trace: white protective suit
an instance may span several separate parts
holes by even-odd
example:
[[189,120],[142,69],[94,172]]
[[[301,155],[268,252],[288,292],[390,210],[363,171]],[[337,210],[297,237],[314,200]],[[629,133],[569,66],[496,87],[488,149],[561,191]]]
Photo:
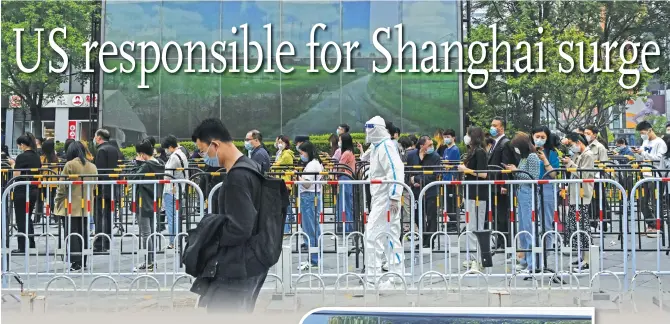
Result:
[[[385,184],[370,184],[371,200],[370,211],[365,230],[365,265],[368,278],[381,275],[382,258],[385,254],[389,264],[389,271],[403,273],[402,263],[404,258],[403,254],[393,252],[393,248],[401,248],[400,236],[401,232],[400,202],[403,191],[403,186],[399,184]],[[404,178],[404,167],[396,146],[385,127],[385,122],[383,118],[376,116],[366,123],[366,141],[371,144],[368,156],[370,165],[369,170],[369,179],[378,180],[396,180],[402,182]],[[395,212],[391,211],[390,224],[387,217],[393,203],[395,207]],[[390,233],[390,238],[387,234],[379,237],[380,233]]]

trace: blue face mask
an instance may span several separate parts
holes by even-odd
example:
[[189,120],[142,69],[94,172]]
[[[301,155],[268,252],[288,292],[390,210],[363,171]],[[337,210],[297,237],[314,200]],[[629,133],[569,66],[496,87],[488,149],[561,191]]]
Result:
[[301,161],[304,162],[308,162],[308,157],[301,155]]
[[[211,167],[220,167],[218,159],[218,157],[210,157],[207,152],[209,151],[209,146],[205,153],[204,157],[203,155],[204,163],[207,165]],[[211,148],[211,143],[210,146]]]
[[535,143],[536,146],[538,147],[542,147],[546,144],[546,140],[542,139],[534,139]]
[[244,145],[245,149],[249,151],[253,150],[253,146],[252,145],[249,141],[245,141]]
[[427,154],[431,154],[434,153],[434,147],[430,147],[426,152]]
[[496,137],[498,136],[498,132],[496,128],[495,127],[491,127],[490,130],[490,134],[491,136]]

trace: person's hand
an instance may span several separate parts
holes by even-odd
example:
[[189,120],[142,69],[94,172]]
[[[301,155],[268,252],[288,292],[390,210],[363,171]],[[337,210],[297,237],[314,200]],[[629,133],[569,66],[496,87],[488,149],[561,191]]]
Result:
[[357,142],[357,144],[356,142],[357,148],[361,154],[364,152],[363,149],[363,147],[361,143]]
[[561,160],[564,165],[566,165],[570,163],[571,161],[572,160],[568,157],[565,157]]
[[419,183],[415,183],[412,185],[416,188],[419,188],[421,185]]
[[508,191],[507,188],[501,188],[501,194],[506,195]]
[[547,159],[544,153],[540,150],[538,150],[537,153],[539,159],[546,164],[547,163]]
[[399,201],[395,200],[391,200],[389,209],[392,214],[397,214],[395,213],[399,212],[400,206]]
[[11,159],[8,160],[9,165],[13,168],[15,165],[15,160]]
[[512,164],[505,164],[505,169],[508,170],[513,171],[517,170],[516,166]]
[[409,180],[410,180],[410,184],[414,184],[415,183],[414,178],[414,176],[411,176]]
[[635,153],[639,153],[642,151],[638,148],[634,147],[630,149],[632,150],[631,151]]
[[464,172],[469,169],[463,164],[459,164],[457,168],[458,168],[459,171]]

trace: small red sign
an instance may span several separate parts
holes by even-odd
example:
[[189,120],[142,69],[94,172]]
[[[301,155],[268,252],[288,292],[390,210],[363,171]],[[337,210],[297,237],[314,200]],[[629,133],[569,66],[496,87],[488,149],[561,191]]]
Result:
[[76,130],[77,126],[76,125],[76,121],[72,120],[71,119],[68,123],[68,139],[76,139]]

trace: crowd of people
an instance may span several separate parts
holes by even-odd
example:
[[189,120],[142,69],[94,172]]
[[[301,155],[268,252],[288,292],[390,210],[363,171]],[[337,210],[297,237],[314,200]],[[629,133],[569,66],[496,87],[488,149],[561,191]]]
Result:
[[[570,176],[586,179],[598,176],[596,161],[605,162],[613,155],[629,155],[639,160],[651,160],[658,169],[669,168],[670,122],[663,139],[655,133],[650,123],[642,120],[636,128],[643,141],[641,146],[630,146],[624,138],[616,139],[616,148],[609,150],[596,127],[588,125],[562,137],[545,127],[539,127],[507,137],[505,118],[495,117],[487,131],[477,126],[468,127],[462,139],[465,150],[458,149],[459,140],[454,129],[439,130],[432,136],[401,136],[401,129],[377,115],[364,124],[367,143],[355,143],[346,124],[340,124],[331,139],[331,152],[320,152],[307,136],[296,136],[292,147],[290,138],[281,134],[273,140],[276,151],[274,158],[264,145],[262,132],[253,129],[245,135],[244,148],[250,153],[246,156],[234,145],[231,134],[220,119],[206,119],[193,131],[192,140],[197,148],[192,154],[173,136],[164,137],[157,150],[155,138],[149,137],[136,144],[131,179],[147,179],[144,174],[159,174],[166,179],[188,179],[189,160],[201,157],[209,170],[241,170],[229,174],[212,201],[214,213],[227,217],[218,234],[220,248],[214,258],[205,262],[213,270],[197,280],[192,290],[202,296],[200,304],[209,308],[252,309],[269,268],[254,258],[253,251],[248,249],[248,242],[257,232],[263,184],[253,173],[267,174],[275,166],[295,167],[296,156],[303,167],[298,186],[287,185],[297,199],[286,207],[285,234],[291,233],[298,203],[301,229],[310,239],[301,247],[306,250],[319,245],[323,185],[308,182],[322,180],[324,168],[323,154],[338,164],[340,181],[352,179],[357,172],[357,156],[369,166],[365,178],[404,181],[417,198],[423,188],[438,179],[438,173],[406,173],[404,168],[429,168],[451,163],[463,176],[465,181],[490,180],[502,175],[492,171],[510,170],[505,179],[530,180],[554,178],[558,168],[575,168],[581,171]],[[404,257],[397,250],[402,247],[403,223],[421,223],[424,234],[419,240],[422,248],[432,248],[431,234],[438,231],[437,186],[425,192],[423,215],[416,212],[413,220],[401,218],[418,205],[408,199],[409,193],[396,183],[382,183],[369,186],[369,213],[364,224],[367,284],[372,288],[379,271],[402,272]],[[86,194],[81,185],[55,185],[38,188],[34,185],[14,187],[14,200],[30,202],[13,204],[18,233],[18,248],[13,253],[22,253],[35,246],[32,212],[45,203],[40,197],[49,197],[56,226],[63,226],[66,233],[76,233],[89,238],[93,231],[111,236],[113,226],[109,208],[103,208],[118,194],[112,186],[100,186],[93,200],[92,217],[89,221],[82,202]],[[15,141],[22,153],[13,160],[4,153],[3,158],[14,169],[13,176],[34,175],[36,170],[54,163],[64,163],[60,175],[109,175],[124,158],[117,144],[112,141],[108,130],[100,129],[95,134],[95,155],[91,154],[86,142],[67,140],[63,152],[56,152],[54,140],[37,139],[29,132]],[[471,231],[487,229],[486,214],[495,198],[496,215],[508,215],[510,208],[509,194],[517,197],[517,231],[531,231],[532,197],[538,193],[533,184],[517,185],[511,193],[509,187],[473,184],[465,186],[463,208],[467,214],[465,229]],[[591,214],[608,202],[594,201],[594,184],[583,183],[569,185],[568,237],[577,230],[597,226],[590,217],[576,217]],[[174,249],[178,208],[173,204],[185,185],[168,183],[163,185],[137,185],[136,200],[153,201],[156,196],[161,197],[169,239],[168,249]],[[140,241],[149,251],[146,260],[136,266],[136,271],[154,271],[152,233],[163,230],[160,222],[154,222],[155,207],[145,202],[136,211]],[[338,187],[336,213],[337,231],[353,232],[354,185],[345,184]],[[540,186],[543,231],[554,231],[553,216],[557,202],[552,183]],[[70,271],[78,271],[87,266],[87,258],[80,253],[90,242],[72,239]],[[530,253],[519,252],[515,258],[517,271],[537,271]],[[451,215],[458,215],[460,210],[454,187],[446,187],[445,209]],[[642,206],[649,236],[659,235],[654,215]],[[492,230],[510,234],[509,217],[496,217]],[[319,266],[319,254],[311,253],[308,260],[298,266],[302,271]],[[101,237],[92,243],[95,253],[110,250],[110,241]],[[589,253],[582,253],[574,265],[577,272],[589,268]],[[585,236],[573,236],[572,244],[587,252],[590,243]],[[521,236],[519,249],[529,249],[534,245],[529,236]],[[448,231],[458,231],[459,221],[451,218],[446,226]],[[478,269],[479,260],[467,260],[463,266]],[[440,180],[455,180],[455,172],[439,175]],[[467,243],[476,249],[478,242],[473,235]],[[396,285],[393,279],[387,279],[380,287]],[[502,239],[494,247],[505,247]]]

